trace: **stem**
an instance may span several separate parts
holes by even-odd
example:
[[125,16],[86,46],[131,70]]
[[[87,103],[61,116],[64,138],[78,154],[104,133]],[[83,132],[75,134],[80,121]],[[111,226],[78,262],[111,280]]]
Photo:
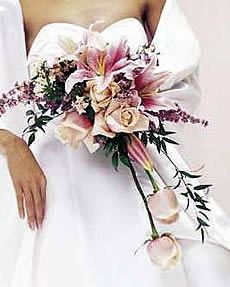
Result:
[[153,177],[149,170],[144,169],[146,170],[145,171],[149,178],[153,187],[153,189],[154,193],[158,192],[160,189]]
[[129,161],[129,167],[131,171],[135,184],[141,196],[145,206],[149,219],[151,227],[152,232],[152,236],[155,237],[159,237],[159,234],[156,228],[150,211],[148,205],[147,200],[141,186],[139,182],[134,168],[130,160]]

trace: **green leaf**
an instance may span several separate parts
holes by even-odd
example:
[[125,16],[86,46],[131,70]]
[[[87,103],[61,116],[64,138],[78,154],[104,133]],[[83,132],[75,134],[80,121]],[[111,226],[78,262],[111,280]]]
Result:
[[188,192],[184,192],[186,193],[181,193],[182,196],[188,197]]
[[30,135],[28,142],[28,146],[30,146],[35,140],[35,133],[34,133]]
[[43,127],[42,126],[38,126],[38,128],[42,130],[44,134],[45,133],[46,133]]
[[200,223],[195,230],[195,231],[199,230],[202,226]]
[[198,212],[201,214],[209,221],[209,218],[208,217],[204,212],[200,211]]
[[176,188],[180,187],[181,183],[181,180],[179,180],[177,184],[174,188],[174,189],[178,189]]
[[53,120],[53,118],[49,116],[41,116],[37,119],[40,121],[45,121],[45,122]]
[[161,141],[163,151],[167,154],[167,148],[165,143],[162,139],[162,143]]
[[208,201],[203,199],[197,192],[194,192],[195,198],[196,196],[195,201],[202,203],[200,204],[208,203]]
[[197,208],[208,211],[212,211],[204,205],[196,205]]
[[[34,116],[30,116],[27,120],[27,124],[29,125],[30,121],[34,118]],[[29,128],[30,127],[28,127],[28,128]]]
[[175,141],[171,139],[167,138],[163,138],[163,140],[171,144],[178,145],[180,144]]
[[202,176],[200,175],[194,175],[184,171],[180,171],[181,174],[187,177],[192,178],[199,178]]
[[194,189],[194,190],[198,190],[196,191],[206,189],[212,186],[213,185],[197,185],[199,186],[195,186]]
[[146,147],[148,142],[148,138],[146,134],[146,133],[142,133],[141,138],[141,140]]
[[30,110],[26,111],[26,116],[34,115],[34,111],[33,110]]
[[91,106],[88,106],[86,110],[88,116],[91,122],[94,122],[95,114],[95,112]]
[[195,198],[192,192],[189,187],[186,187],[186,188],[188,192],[188,194],[189,194],[193,201],[195,201]]
[[176,132],[167,131],[163,131],[159,133],[163,136],[166,136],[176,134]]
[[37,102],[37,107],[41,110],[43,110],[43,108],[42,104],[38,103]]
[[149,140],[151,144],[154,143],[158,142],[157,141],[157,139],[153,133],[151,132],[149,135]]
[[123,164],[128,167],[130,167],[130,161],[127,155],[123,154],[120,154],[120,159]]
[[177,169],[175,176],[174,174],[173,178],[176,178],[178,176],[179,172]]
[[115,170],[118,171],[119,156],[118,152],[115,152],[112,157],[112,164]]
[[190,203],[189,197],[187,200],[187,205],[184,211],[186,212],[188,210]]
[[112,152],[113,148],[113,143],[114,142],[110,141],[106,144],[105,149],[106,149],[105,156],[108,157],[108,155]]
[[202,227],[201,230],[202,243],[204,243],[205,240],[204,235],[204,229]]
[[157,139],[156,137],[156,144],[158,152],[159,154],[161,151],[161,140],[159,136]]
[[204,221],[204,220],[199,217],[197,217],[197,219],[200,225],[204,226],[209,227],[209,224]]

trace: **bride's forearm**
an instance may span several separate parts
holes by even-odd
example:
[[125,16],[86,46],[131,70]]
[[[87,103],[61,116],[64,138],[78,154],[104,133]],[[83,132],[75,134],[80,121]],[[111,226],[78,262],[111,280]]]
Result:
[[0,129],[0,152],[6,155],[10,153],[14,148],[15,147],[17,142],[21,140],[20,138],[11,132],[5,129]]

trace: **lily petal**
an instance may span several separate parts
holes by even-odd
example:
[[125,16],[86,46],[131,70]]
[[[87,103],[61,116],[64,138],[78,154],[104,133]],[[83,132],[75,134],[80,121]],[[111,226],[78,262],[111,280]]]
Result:
[[91,71],[87,70],[77,70],[70,75],[66,81],[65,86],[65,91],[68,93],[70,93],[75,84],[78,83],[83,82],[85,80],[91,80],[95,78],[95,74]]
[[130,140],[127,140],[127,149],[129,154],[133,160],[139,164],[145,169],[149,171],[152,171],[153,168],[152,161],[144,145],[141,141],[141,140],[137,138],[134,134],[131,134],[130,136]]

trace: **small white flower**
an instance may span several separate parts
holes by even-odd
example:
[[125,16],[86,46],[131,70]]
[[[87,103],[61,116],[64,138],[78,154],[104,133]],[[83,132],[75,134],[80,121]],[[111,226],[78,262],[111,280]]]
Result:
[[85,113],[86,111],[84,110],[88,107],[89,103],[85,102],[84,97],[78,96],[77,96],[75,101],[74,104],[73,104],[79,114]]

